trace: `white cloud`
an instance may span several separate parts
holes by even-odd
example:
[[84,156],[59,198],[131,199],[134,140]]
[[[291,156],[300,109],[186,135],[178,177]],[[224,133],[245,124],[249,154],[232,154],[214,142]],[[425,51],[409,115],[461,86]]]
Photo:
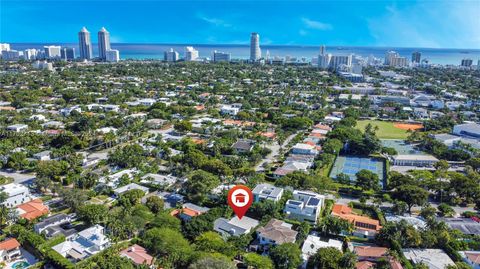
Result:
[[201,19],[202,21],[206,22],[215,26],[226,27],[231,27],[232,25],[228,23],[221,19],[212,17],[209,17],[202,14],[197,14],[197,18]]
[[321,30],[330,30],[333,28],[331,24],[326,23],[309,19],[310,18],[303,18],[301,19],[305,26],[312,29]]

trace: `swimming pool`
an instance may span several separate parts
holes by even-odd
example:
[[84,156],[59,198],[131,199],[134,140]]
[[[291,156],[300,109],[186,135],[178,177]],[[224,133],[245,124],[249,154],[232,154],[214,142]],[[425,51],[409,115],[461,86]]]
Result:
[[19,261],[14,262],[11,266],[12,269],[21,269],[28,268],[30,265],[27,261],[23,260],[19,260]]

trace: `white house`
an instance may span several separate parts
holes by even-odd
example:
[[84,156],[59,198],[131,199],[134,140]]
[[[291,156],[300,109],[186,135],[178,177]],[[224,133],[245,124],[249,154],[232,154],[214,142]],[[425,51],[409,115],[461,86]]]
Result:
[[7,199],[2,203],[8,208],[12,208],[17,206],[18,205],[31,201],[32,199],[31,193],[27,187],[23,185],[15,183],[12,183],[0,186],[0,192],[2,192],[6,193],[7,197]]
[[79,261],[89,257],[107,248],[111,245],[110,241],[106,235],[104,227],[99,225],[95,225],[80,232],[72,235],[66,238],[66,241],[52,247],[53,251],[54,250],[64,257],[69,258],[75,261]]
[[292,147],[291,152],[293,154],[314,155],[317,155],[318,153],[315,146],[313,145],[302,143],[298,143]]
[[219,218],[214,221],[214,230],[220,233],[225,236],[238,236],[242,235],[247,234],[254,228],[259,225],[259,221],[248,217],[244,216],[240,219],[236,216],[229,220],[223,218]]
[[144,192],[146,195],[149,191],[150,190],[146,187],[141,186],[135,183],[131,183],[129,184],[118,188],[113,191],[116,197],[117,197],[126,192],[132,190],[140,190]]
[[51,151],[45,150],[47,151],[38,152],[40,153],[33,154],[33,158],[40,161],[46,161],[51,160],[50,154],[51,156]]
[[439,249],[424,249],[404,248],[403,251],[404,256],[414,264],[416,265],[422,263],[426,265],[432,269],[441,269],[445,268],[450,265],[456,265],[452,260],[443,250]]
[[252,192],[254,196],[254,202],[257,202],[265,200],[271,200],[275,202],[281,201],[280,200],[284,192],[283,188],[276,187],[270,184],[264,183],[260,184],[258,184],[253,190]]
[[151,98],[145,98],[137,100],[138,101],[140,105],[147,106],[151,106],[156,103],[156,100]]
[[317,251],[321,248],[333,247],[341,251],[342,251],[342,245],[343,245],[341,241],[332,239],[323,240],[319,237],[313,234],[309,235],[308,235],[303,244],[302,249],[302,256],[304,263],[302,267],[306,269],[306,264],[310,256],[311,256],[317,253]]
[[28,129],[28,125],[24,124],[13,124],[15,125],[11,125],[6,128],[8,132],[9,131],[18,132],[26,131]]
[[293,193],[293,199],[289,199],[286,203],[284,210],[288,218],[296,219],[300,221],[306,221],[311,223],[316,224],[320,213],[325,201],[325,196],[313,192],[307,191],[303,191],[295,190]]
[[237,115],[237,113],[241,110],[237,107],[234,107],[230,105],[222,105],[221,110],[220,108],[220,113],[225,115],[229,115],[233,116]]
[[10,238],[0,242],[0,262],[8,262],[13,260],[21,256],[20,245],[20,243],[14,238]]

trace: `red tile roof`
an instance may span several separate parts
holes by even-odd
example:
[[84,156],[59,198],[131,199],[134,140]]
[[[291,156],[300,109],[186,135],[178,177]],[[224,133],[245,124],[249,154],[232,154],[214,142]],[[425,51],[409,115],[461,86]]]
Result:
[[[365,230],[371,230],[378,231],[381,229],[380,222],[377,220],[373,219],[369,217],[359,215],[354,213],[351,208],[345,205],[337,204],[335,204],[332,209],[332,215],[339,217],[348,221],[354,224],[357,228]],[[356,224],[361,223],[362,223],[371,225],[375,227],[375,229],[371,229]]]
[[148,265],[152,265],[153,261],[153,257],[148,254],[145,248],[142,247],[136,244],[126,249],[121,251],[121,255],[131,259],[133,262],[139,265],[144,264]]
[[387,248],[383,247],[360,246],[359,246],[358,246],[354,248],[354,252],[360,257],[367,257],[376,258],[380,258],[386,255],[388,250]]
[[38,199],[35,199],[31,201],[20,205],[16,208],[20,209],[20,217],[24,218],[28,220],[32,220],[37,218],[43,215],[48,214],[49,210],[47,206],[44,205],[42,200]]
[[363,261],[361,262],[357,262],[356,265],[356,269],[366,269],[373,268],[375,264],[371,262],[367,261]]
[[14,238],[10,238],[5,240],[1,242],[0,243],[0,250],[4,250],[9,251],[20,247],[20,243]]

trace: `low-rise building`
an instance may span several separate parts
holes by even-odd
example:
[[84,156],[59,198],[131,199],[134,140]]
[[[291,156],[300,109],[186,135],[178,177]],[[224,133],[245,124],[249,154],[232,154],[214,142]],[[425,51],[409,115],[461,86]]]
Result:
[[259,225],[259,221],[248,217],[244,216],[240,219],[236,216],[229,220],[223,218],[219,218],[215,220],[214,225],[214,230],[220,233],[225,236],[238,236],[250,233],[252,229]]
[[417,265],[422,263],[426,265],[431,269],[441,269],[445,268],[450,265],[456,265],[452,260],[443,250],[439,249],[422,249],[404,248],[403,251],[404,256],[414,264]]
[[318,153],[318,151],[314,145],[303,143],[298,143],[292,147],[291,152],[292,154],[311,155],[317,155]]
[[38,152],[40,153],[33,154],[33,158],[39,161],[46,161],[51,160],[51,151],[47,150],[46,151]]
[[171,212],[172,217],[173,216],[177,216],[184,221],[189,221],[194,217],[198,216],[207,212],[210,210],[209,208],[200,206],[190,203],[186,203],[182,205],[182,209],[178,209]]
[[280,200],[284,192],[283,188],[276,187],[270,184],[264,183],[260,183],[262,184],[259,184],[254,188],[252,192],[254,196],[254,202],[259,202],[265,200],[271,200],[275,202],[281,201]]
[[302,249],[302,258],[304,262],[302,268],[306,268],[306,265],[310,256],[315,255],[320,248],[323,248],[332,247],[342,251],[342,248],[343,244],[341,241],[332,239],[328,239],[324,240],[314,234],[310,234],[312,235],[308,235],[303,244]]
[[128,191],[133,190],[140,190],[144,192],[146,195],[149,191],[150,190],[146,187],[141,186],[135,183],[131,183],[129,184],[118,188],[113,191],[116,197],[118,197],[122,194]]
[[1,186],[0,187],[0,192],[6,193],[7,197],[5,201],[2,203],[8,208],[12,208],[29,201],[32,200],[32,197],[29,190],[26,186],[19,184],[15,183],[12,183]]
[[480,251],[463,251],[459,252],[462,257],[463,261],[468,264],[474,269],[480,269]]
[[149,183],[161,186],[167,187],[171,186],[181,179],[178,179],[180,178],[170,175],[165,175],[149,173],[142,177],[142,179],[141,183]]
[[233,116],[237,115],[240,110],[240,108],[231,106],[232,105],[222,105],[221,110],[220,108],[220,113],[225,115],[229,115]]
[[72,235],[66,238],[66,241],[52,247],[52,249],[59,253],[61,255],[75,262],[82,260],[100,252],[101,251],[107,248],[111,245],[110,241],[106,235],[104,227],[99,225],[95,225],[80,232]]
[[263,227],[261,227],[256,230],[258,242],[258,245],[264,249],[273,246],[279,245],[285,243],[295,243],[298,232],[292,229],[292,225],[280,220],[276,219],[272,219]]
[[315,224],[317,223],[319,215],[323,207],[325,199],[325,196],[313,192],[305,191],[301,191],[295,190],[293,193],[293,198],[288,200],[285,205],[284,212],[286,213],[287,217],[301,221],[306,221]]
[[20,132],[27,131],[28,129],[28,125],[24,124],[15,124],[13,125],[7,126],[6,130],[9,131],[16,132]]
[[20,243],[14,238],[10,238],[0,242],[0,262],[8,262],[13,260],[20,256],[21,256],[20,245]]
[[357,256],[359,261],[376,261],[381,258],[386,257],[388,254],[388,248],[383,247],[369,246],[358,246],[354,247],[354,252]]
[[31,221],[37,218],[47,214],[49,213],[49,211],[48,207],[44,205],[42,200],[40,199],[35,199],[28,202],[21,204],[17,206],[17,211],[20,217],[28,220]]
[[134,263],[137,265],[146,265],[152,267],[154,258],[150,255],[148,253],[146,249],[136,244],[133,245],[125,249],[120,252],[120,256],[130,259]]
[[430,167],[434,165],[435,163],[439,161],[438,159],[431,155],[417,155],[411,154],[413,155],[397,155],[393,157],[393,164],[399,166],[409,166],[426,167]]
[[479,139],[480,139],[480,124],[474,123],[464,123],[466,124],[461,124],[453,126],[453,134],[461,136],[474,138]]
[[439,221],[443,221],[446,224],[452,229],[457,230],[467,235],[480,235],[480,223],[470,218],[438,218]]
[[332,215],[343,219],[348,221],[354,225],[355,229],[354,235],[366,238],[372,238],[380,231],[381,227],[380,222],[376,220],[369,217],[359,215],[353,212],[352,208],[345,205],[339,204],[335,204],[332,209]]
[[232,148],[238,153],[246,153],[250,152],[253,148],[254,146],[254,142],[251,140],[241,139],[232,145]]
[[47,238],[51,238],[57,235],[61,234],[67,237],[73,234],[75,230],[73,229],[63,229],[62,226],[71,223],[75,218],[75,214],[68,214],[60,213],[55,215],[48,217],[39,222],[34,225],[34,231],[39,234],[44,234]]

